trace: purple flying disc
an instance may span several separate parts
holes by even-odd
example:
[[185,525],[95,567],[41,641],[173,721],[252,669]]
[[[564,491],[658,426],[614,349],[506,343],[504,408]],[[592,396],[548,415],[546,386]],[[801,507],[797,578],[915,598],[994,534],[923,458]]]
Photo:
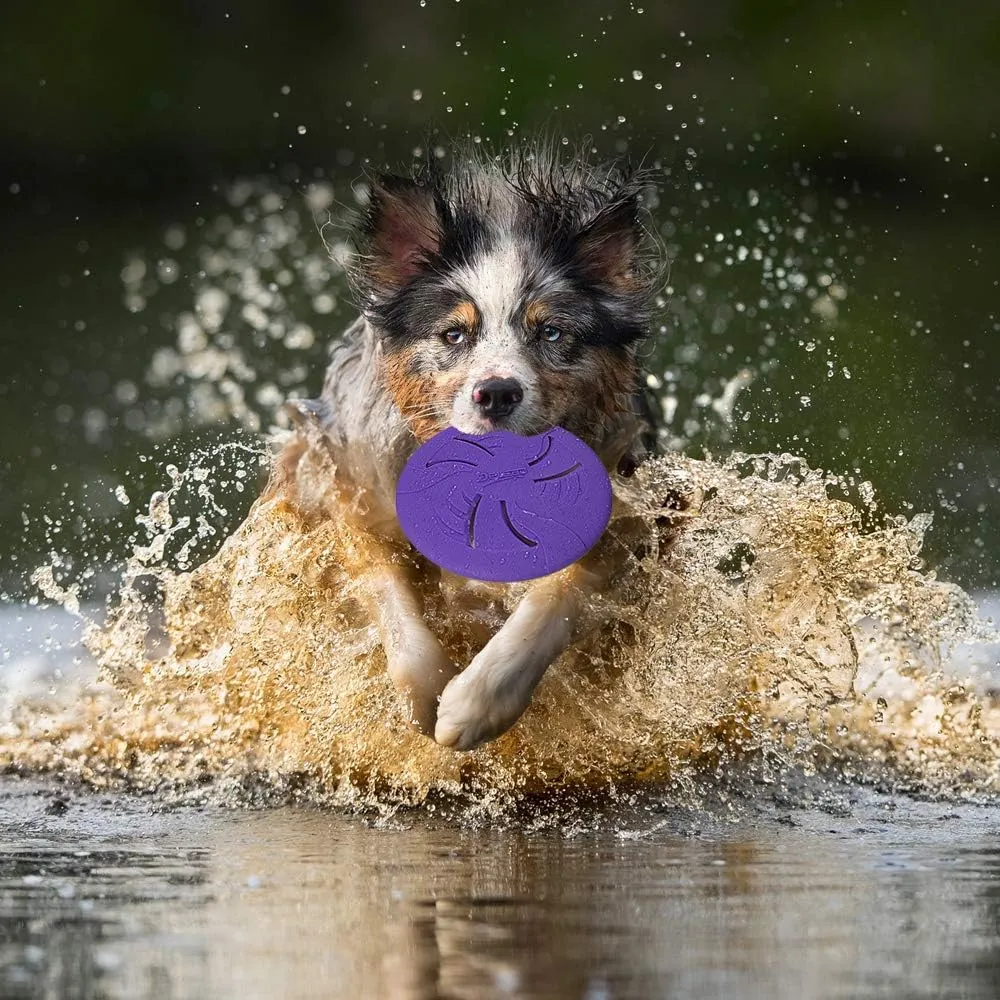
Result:
[[408,539],[423,555],[446,570],[473,579],[508,582],[531,579],[558,571],[582,557],[595,545],[608,524],[613,496],[609,477],[598,456],[585,444],[565,429],[557,428],[529,438],[502,430],[479,436],[448,428],[417,449],[403,470],[396,491],[397,516]]

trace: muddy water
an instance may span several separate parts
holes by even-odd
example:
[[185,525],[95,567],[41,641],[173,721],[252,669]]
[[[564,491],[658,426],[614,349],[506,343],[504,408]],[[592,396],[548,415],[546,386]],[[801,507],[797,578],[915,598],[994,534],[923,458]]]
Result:
[[998,809],[912,802],[836,785],[788,782],[782,788],[691,811],[648,804],[548,830],[464,828],[410,813],[382,826],[338,813],[289,808],[250,813],[186,807],[163,811],[150,798],[106,797],[5,778],[0,835],[0,995],[12,998],[358,998],[626,998],[723,996],[731,998],[994,997],[1000,975]]
[[[13,701],[0,738],[0,764],[64,774],[100,786],[187,793],[208,783],[223,802],[243,802],[250,786],[270,801],[298,795],[313,802],[386,808],[446,796],[489,818],[517,807],[524,796],[600,792],[678,782],[690,792],[709,776],[750,758],[781,771],[794,764],[931,792],[967,797],[995,793],[1000,777],[1000,705],[990,693],[959,682],[943,668],[955,642],[989,635],[968,595],[919,568],[924,519],[890,518],[866,525],[864,504],[836,498],[851,485],[788,456],[735,457],[724,465],[674,458],[648,462],[620,493],[609,533],[625,554],[623,572],[589,607],[583,637],[549,670],[524,717],[509,733],[471,754],[456,754],[408,729],[398,708],[378,640],[358,598],[369,538],[332,516],[304,517],[279,493],[265,495],[216,555],[194,570],[177,572],[163,558],[181,524],[172,513],[198,475],[176,472],[174,490],[154,497],[146,523],[150,536],[126,572],[118,604],[104,624],[82,613],[88,645],[101,665],[101,682],[55,705]],[[415,566],[429,620],[457,663],[467,663],[520,597],[511,587],[489,627],[424,564]],[[75,591],[43,568],[34,578],[43,592],[76,610]],[[331,471],[317,458],[316,483],[330,483]]]
[[[193,571],[169,570],[162,556],[187,477],[150,507],[149,536],[126,574],[119,608],[105,621],[45,572],[38,584],[74,612],[8,607],[0,622],[5,641],[0,697],[0,996],[16,998],[343,998],[994,997],[1000,976],[996,651],[970,597],[920,569],[921,519],[863,523],[863,507],[834,496],[849,485],[777,457],[718,465],[677,459],[644,469],[628,502],[636,520],[612,527],[634,550],[630,568],[595,608],[592,635],[553,668],[525,720],[503,739],[470,755],[455,755],[411,734],[401,725],[369,625],[358,619],[343,553],[363,543],[329,521],[307,524],[270,497],[216,555]],[[468,640],[461,615],[425,580],[433,620],[457,650]],[[655,502],[672,489],[693,498],[682,513]]]

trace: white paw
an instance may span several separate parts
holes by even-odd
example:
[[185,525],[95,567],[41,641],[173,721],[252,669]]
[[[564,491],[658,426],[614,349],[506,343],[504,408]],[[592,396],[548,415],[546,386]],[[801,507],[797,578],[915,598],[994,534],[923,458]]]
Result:
[[519,719],[529,704],[533,690],[540,676],[515,660],[491,661],[483,657],[489,650],[488,646],[466,670],[450,681],[441,696],[434,733],[436,743],[463,751],[471,750],[505,732]]
[[433,640],[421,643],[404,654],[397,654],[388,660],[388,673],[399,695],[407,722],[426,736],[434,735],[439,696],[457,672],[457,668],[437,642]]

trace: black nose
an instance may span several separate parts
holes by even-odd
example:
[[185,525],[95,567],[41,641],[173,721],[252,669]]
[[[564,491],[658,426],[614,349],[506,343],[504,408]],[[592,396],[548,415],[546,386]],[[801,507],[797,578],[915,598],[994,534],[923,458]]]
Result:
[[478,383],[474,388],[472,394],[473,401],[485,415],[496,418],[509,415],[523,399],[523,390],[521,384],[513,378],[491,378]]

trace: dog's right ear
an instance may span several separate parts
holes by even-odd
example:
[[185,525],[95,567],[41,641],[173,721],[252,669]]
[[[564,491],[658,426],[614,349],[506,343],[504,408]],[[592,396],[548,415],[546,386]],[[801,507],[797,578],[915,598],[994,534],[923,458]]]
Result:
[[379,297],[399,291],[418,275],[440,249],[442,237],[442,225],[434,190],[428,186],[406,178],[390,175],[380,175],[373,181],[367,213],[362,229],[364,243],[359,264],[364,284]]

